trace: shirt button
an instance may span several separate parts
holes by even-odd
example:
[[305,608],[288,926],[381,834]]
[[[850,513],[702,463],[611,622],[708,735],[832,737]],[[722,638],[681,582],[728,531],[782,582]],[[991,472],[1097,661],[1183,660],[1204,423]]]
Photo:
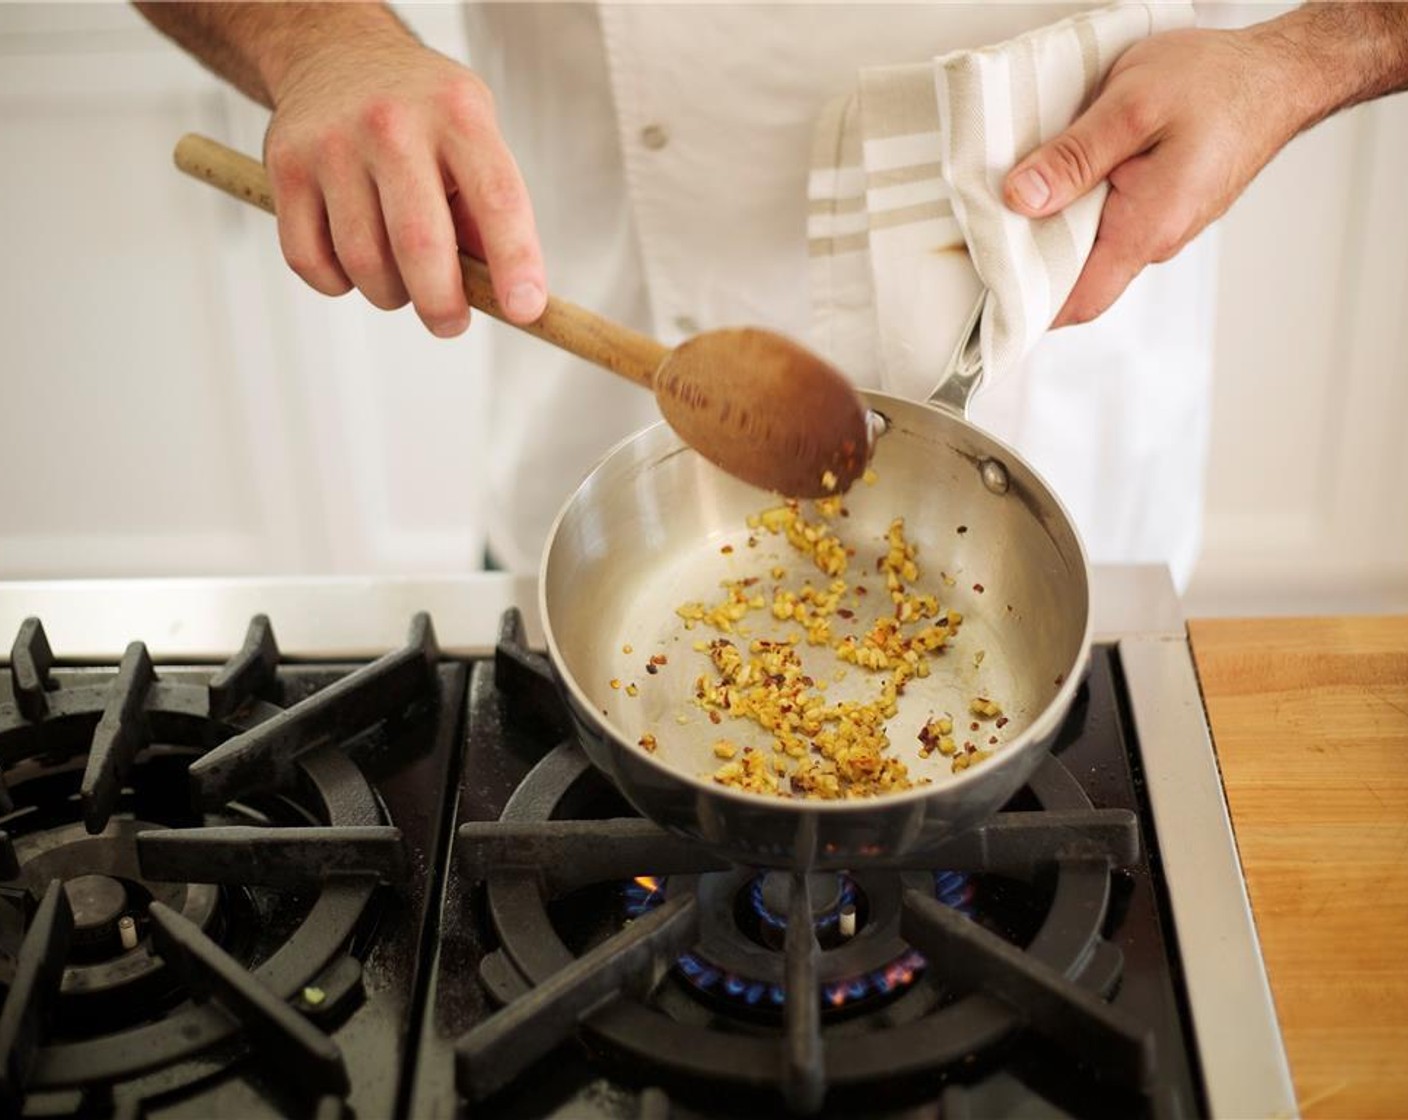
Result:
[[649,124],[641,129],[640,136],[641,143],[648,149],[654,151],[664,148],[668,142],[668,133],[662,125],[656,124]]
[[700,330],[698,322],[693,318],[687,315],[681,315],[674,318],[674,325],[681,334],[688,336],[692,336],[698,334]]

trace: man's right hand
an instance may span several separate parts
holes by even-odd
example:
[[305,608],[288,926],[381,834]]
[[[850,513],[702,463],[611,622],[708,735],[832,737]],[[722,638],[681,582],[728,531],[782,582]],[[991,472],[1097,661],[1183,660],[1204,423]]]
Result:
[[283,253],[290,267],[312,287],[328,295],[341,295],[354,286],[375,306],[391,310],[412,301],[425,326],[442,338],[460,334],[470,320],[455,248],[487,261],[497,299],[514,322],[531,322],[542,313],[546,299],[545,272],[527,188],[496,124],[492,95],[476,74],[419,43],[387,9],[374,5],[305,5],[143,4],[141,8],[151,21],[251,95],[274,108],[263,151],[272,186]]

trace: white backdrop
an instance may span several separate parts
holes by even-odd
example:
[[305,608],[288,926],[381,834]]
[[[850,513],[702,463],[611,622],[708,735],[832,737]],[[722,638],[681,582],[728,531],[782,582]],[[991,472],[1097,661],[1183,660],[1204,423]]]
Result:
[[[409,309],[386,316],[351,298],[331,302],[309,292],[281,264],[272,221],[174,173],[169,152],[180,133],[198,129],[257,153],[265,116],[167,44],[124,5],[0,5],[0,578],[269,573],[421,573],[469,570],[483,552],[476,476],[483,444],[481,331],[449,343],[429,338]],[[1408,608],[1408,222],[1401,185],[1408,180],[1408,104],[1402,96],[1340,116],[1286,149],[1223,223],[1217,383],[1205,553],[1186,604],[1190,613]],[[465,55],[455,5],[401,7],[428,42],[458,57]]]

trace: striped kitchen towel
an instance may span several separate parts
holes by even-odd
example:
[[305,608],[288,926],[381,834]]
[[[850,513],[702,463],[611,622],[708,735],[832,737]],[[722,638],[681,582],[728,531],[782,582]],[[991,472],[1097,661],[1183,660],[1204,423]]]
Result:
[[1089,102],[1112,63],[1131,45],[1150,34],[1193,24],[1192,3],[1121,3],[1092,10],[994,46],[951,53],[926,63],[861,69],[855,93],[828,106],[816,123],[809,188],[808,231],[815,345],[860,383],[912,398],[927,397],[935,388],[979,296],[986,291],[980,346],[986,379],[999,378],[1018,364],[1042,336],[1070,293],[1093,244],[1106,191],[1105,184],[1057,215],[1035,220],[1016,215],[1001,202],[1002,179],[1021,157],[1063,130]]

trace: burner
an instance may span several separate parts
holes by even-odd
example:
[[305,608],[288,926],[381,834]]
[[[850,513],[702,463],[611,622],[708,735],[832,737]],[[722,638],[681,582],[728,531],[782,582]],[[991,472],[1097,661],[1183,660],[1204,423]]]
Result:
[[156,673],[141,643],[132,643],[117,672],[50,673],[52,657],[38,623],[25,624],[12,655],[14,706],[0,704],[0,760],[6,804],[0,817],[0,983],[7,985],[0,1044],[8,1059],[0,1075],[0,1112],[24,1099],[159,1074],[159,1093],[198,1083],[257,1047],[264,1063],[281,1068],[288,1099],[346,1095],[350,1083],[340,1050],[314,1025],[343,1019],[361,1002],[361,964],[353,949],[358,929],[370,926],[378,883],[403,881],[407,866],[399,829],[387,826],[377,793],[341,744],[436,689],[434,640],[426,616],[418,616],[407,648],[348,673],[284,709],[271,702],[285,687],[275,678],[278,656],[266,619],[256,618],[241,653],[219,671]]
[[[50,880],[62,881],[75,919],[69,962],[60,990],[65,997],[91,1000],[120,991],[129,1017],[141,1017],[140,995],[128,987],[162,970],[161,962],[145,951],[131,956],[120,926],[124,918],[132,919],[134,932],[143,927],[147,907],[154,899],[172,907],[203,928],[212,926],[220,897],[217,888],[210,884],[157,882],[143,876],[139,865],[137,837],[143,832],[166,827],[151,821],[115,818],[95,837],[78,822],[34,832],[20,832],[12,841],[22,881],[35,898]],[[6,954],[0,960],[0,979],[7,982],[23,933],[23,914],[0,914],[0,945]]]
[[[142,842],[195,831],[128,816],[124,797],[99,835],[89,835],[81,821],[21,832],[31,821],[46,820],[57,810],[29,802],[41,792],[49,795],[62,773],[46,770],[9,786],[19,808],[6,819],[25,897],[35,898],[51,880],[63,882],[73,918],[72,940],[58,986],[55,1014],[29,1080],[31,1090],[79,1084],[93,1076],[123,1079],[200,1051],[235,1030],[235,1022],[211,1004],[180,1002],[186,982],[152,938],[147,911],[152,904],[161,904],[292,995],[315,980],[352,931],[375,887],[375,880],[330,883],[312,895],[189,881],[184,870],[163,868],[161,856],[149,856]],[[284,799],[258,800],[206,818],[212,825],[260,819],[265,824],[308,823],[314,807],[331,824],[377,822],[380,811],[355,766],[334,753],[308,760],[311,784],[324,795],[299,811]],[[12,983],[29,932],[28,907],[0,904],[0,983]],[[135,764],[129,776],[134,788],[165,789],[175,773],[184,774],[193,752],[170,752]],[[118,921],[133,917],[133,948],[125,948]],[[56,803],[76,814],[80,800],[71,794]],[[190,799],[182,781],[181,813]],[[78,775],[68,767],[70,788]]]
[[[845,873],[820,873],[808,876],[808,890],[815,932],[824,949],[834,947],[855,934],[863,920],[858,918],[856,883]],[[747,894],[752,914],[762,923],[758,935],[766,946],[780,949],[786,928],[792,888],[792,877],[784,872],[770,871],[758,875],[748,885]]]
[[[1135,858],[1137,826],[1126,811],[1094,810],[1071,775],[1053,758],[1033,777],[1026,803],[963,836],[892,863],[805,882],[813,928],[799,938],[779,916],[792,907],[791,888],[750,869],[729,868],[707,849],[635,819],[581,819],[607,787],[575,745],[565,744],[544,758],[513,793],[499,821],[462,824],[458,842],[461,865],[471,879],[486,881],[488,909],[502,948],[484,958],[480,971],[487,988],[510,1007],[472,1028],[457,1044],[458,1087],[473,1101],[496,1092],[579,1023],[595,1054],[613,1057],[617,1073],[690,1093],[746,1092],[756,1101],[783,1099],[796,1112],[814,1112],[822,1098],[843,1108],[913,1101],[1026,1027],[1136,1094],[1152,1065],[1145,1032],[1099,998],[1117,985],[1123,958],[1099,935],[1110,895],[1109,863]],[[854,905],[855,933],[841,936],[842,913]],[[811,988],[818,1015],[790,994]],[[780,923],[784,950],[774,948]]]
[[68,880],[64,884],[74,919],[74,936],[77,943],[98,943],[117,933],[117,923],[127,907],[127,891],[121,881],[105,875],[87,874]]
[[[697,992],[739,1011],[782,1013],[785,1001],[782,957],[776,957],[767,971],[758,967],[755,955],[746,951],[712,954],[704,944],[676,960],[677,973]],[[838,978],[823,978],[820,987],[823,1010],[831,1014],[862,1012],[903,991],[922,974],[928,962],[921,952],[899,945],[893,929],[888,940],[897,942],[895,955],[875,966],[872,954],[842,954],[828,960],[827,974],[844,973]],[[784,948],[792,877],[771,870],[749,876],[735,895],[732,928],[727,921],[707,924],[705,942],[739,937],[780,954]],[[808,876],[814,930],[823,952],[837,951],[871,925],[870,899],[854,877],[844,873],[821,873]],[[626,916],[634,919],[662,904],[669,893],[667,879],[641,875],[623,887]],[[972,885],[965,872],[934,872],[934,897],[971,916]],[[898,907],[886,906],[882,920],[892,923],[898,921]],[[713,890],[707,883],[693,888],[703,894]],[[714,957],[730,958],[732,968]]]
[[494,662],[475,665],[469,696],[464,778],[457,792],[457,833],[443,898],[441,934],[410,1115],[715,1116],[1121,1116],[1150,1120],[1207,1112],[1187,1056],[1176,979],[1168,970],[1157,898],[1157,851],[1141,852],[1136,742],[1126,737],[1116,651],[1102,646],[1060,745],[1017,798],[975,830],[898,855],[878,852],[840,878],[768,877],[639,817],[573,740],[561,703],[545,658],[527,649],[517,618],[506,614]]

